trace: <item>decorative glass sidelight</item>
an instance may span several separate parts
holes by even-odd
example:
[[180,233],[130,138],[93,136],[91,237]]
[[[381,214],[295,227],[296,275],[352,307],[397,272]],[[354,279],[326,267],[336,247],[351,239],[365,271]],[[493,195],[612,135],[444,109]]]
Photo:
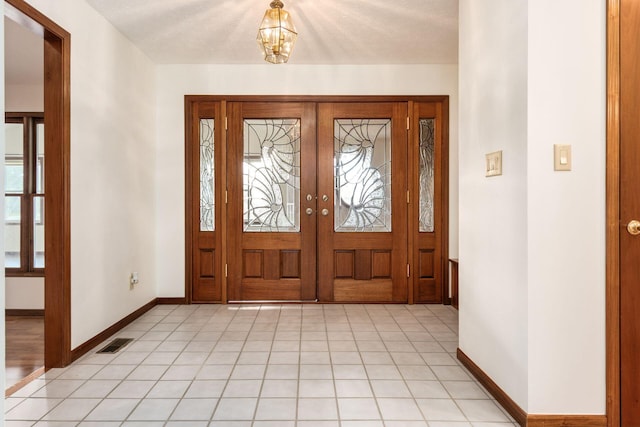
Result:
[[243,188],[244,199],[243,210],[244,223],[243,230],[247,232],[300,232],[300,119],[245,119],[244,124]]
[[214,176],[215,170],[214,153],[214,119],[200,119],[200,231],[215,231],[215,211],[214,207],[215,199],[215,189]]
[[334,207],[334,228],[336,232],[391,232],[391,146],[392,139],[390,119],[335,119],[334,124],[334,184],[335,188]]
[[420,155],[419,164],[419,232],[434,232],[434,174],[435,152],[435,140],[434,133],[435,119],[419,119],[419,151]]

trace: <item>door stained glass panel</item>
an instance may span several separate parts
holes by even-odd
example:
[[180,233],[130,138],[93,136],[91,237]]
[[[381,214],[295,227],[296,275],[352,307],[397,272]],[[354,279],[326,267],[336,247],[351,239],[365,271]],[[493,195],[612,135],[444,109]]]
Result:
[[420,155],[419,162],[419,198],[419,232],[434,232],[434,167],[435,151],[434,128],[435,119],[420,119],[419,124],[419,139],[420,137],[419,150]]
[[214,160],[214,119],[200,119],[200,231],[215,231],[215,211],[214,207],[215,195],[214,175],[215,171]]
[[243,191],[244,195],[243,210],[244,222],[243,231],[248,232],[300,232],[300,119],[244,119]]
[[334,124],[334,186],[335,190],[334,207],[334,228],[336,232],[391,232],[391,119],[335,119]]

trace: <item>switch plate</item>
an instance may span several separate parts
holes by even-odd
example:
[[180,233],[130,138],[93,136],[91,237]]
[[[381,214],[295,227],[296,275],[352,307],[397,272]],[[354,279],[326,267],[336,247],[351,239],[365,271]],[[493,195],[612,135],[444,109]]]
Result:
[[497,151],[490,153],[486,154],[486,177],[502,175],[502,151]]
[[554,171],[571,171],[572,166],[571,145],[566,145],[554,144]]

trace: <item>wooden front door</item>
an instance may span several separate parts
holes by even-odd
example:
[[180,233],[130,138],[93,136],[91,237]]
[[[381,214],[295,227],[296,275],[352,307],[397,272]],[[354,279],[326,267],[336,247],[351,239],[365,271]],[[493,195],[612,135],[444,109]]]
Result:
[[316,164],[315,103],[268,103],[230,102],[228,106],[228,145],[229,149],[228,170],[228,288],[230,301],[307,301],[316,299]]
[[320,301],[351,302],[407,302],[407,258],[407,103],[390,103],[321,103],[318,107],[318,282]]
[[422,302],[441,303],[446,301],[446,249],[447,97],[416,97],[412,100],[387,97],[230,97],[187,96],[186,186],[187,190],[187,301],[194,302],[289,301],[351,302]]
[[625,0],[621,2],[620,21],[621,26],[620,37],[620,219],[620,332],[621,426],[640,426],[640,309],[640,238],[632,221],[640,221],[640,57],[640,2]]

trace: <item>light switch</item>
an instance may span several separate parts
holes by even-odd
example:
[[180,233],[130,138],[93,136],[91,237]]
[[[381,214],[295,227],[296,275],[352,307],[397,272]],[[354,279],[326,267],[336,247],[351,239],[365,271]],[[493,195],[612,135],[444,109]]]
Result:
[[570,171],[572,166],[571,165],[571,145],[566,145],[554,144],[554,170],[559,171]]
[[486,154],[486,172],[485,176],[488,177],[502,175],[502,151],[497,151],[495,152]]

